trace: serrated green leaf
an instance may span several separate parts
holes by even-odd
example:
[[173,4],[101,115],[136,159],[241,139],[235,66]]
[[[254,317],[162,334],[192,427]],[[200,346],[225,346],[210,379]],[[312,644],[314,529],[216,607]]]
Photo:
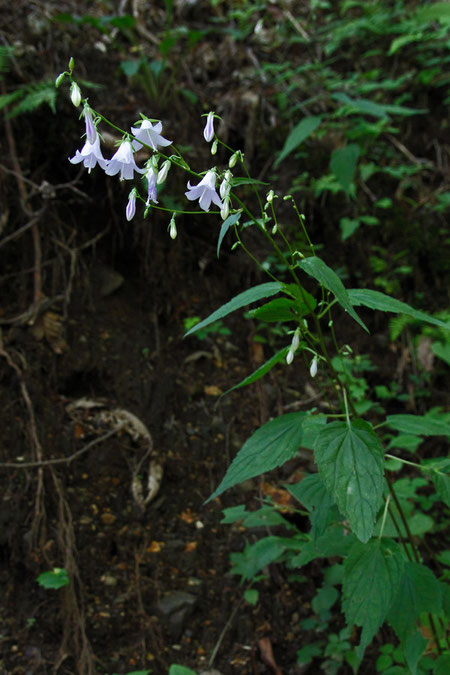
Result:
[[194,333],[208,325],[247,305],[264,298],[273,296],[281,290],[283,285],[278,282],[268,282],[254,287],[236,296],[230,301],[222,306],[208,317],[190,329],[184,336],[185,337]]
[[382,502],[384,461],[382,448],[378,438],[369,424],[361,420],[356,420],[349,425],[345,422],[334,422],[328,425],[319,433],[314,451],[319,472],[329,493],[333,495],[340,511],[348,520],[352,530],[361,541],[367,542],[372,535],[377,514]]
[[327,289],[331,291],[341,305],[363,329],[369,332],[367,328],[355,311],[347,291],[339,277],[336,274],[323,260],[316,256],[305,258],[299,263],[300,268],[304,270],[309,275],[314,278]]
[[239,575],[244,579],[253,579],[259,571],[269,564],[279,559],[283,554],[287,547],[287,542],[286,538],[274,536],[269,536],[261,539],[252,545],[247,543],[242,553],[234,553],[230,554],[230,559],[233,564],[231,572]]
[[322,121],[322,117],[318,116],[308,116],[299,122],[289,134],[281,151],[274,163],[275,168],[284,160],[286,156],[294,150],[316,130]]
[[432,352],[439,358],[443,360],[446,364],[450,366],[450,343],[448,342],[444,343],[444,342],[437,341],[432,343],[431,348]]
[[442,598],[439,583],[430,569],[420,564],[406,561],[401,577],[398,583],[398,588],[387,618],[400,640],[404,641],[409,634],[415,630],[417,618],[424,612],[439,613],[442,607]]
[[448,329],[448,325],[441,321],[421,311],[416,310],[407,304],[389,296],[381,292],[369,289],[349,289],[347,291],[351,304],[355,306],[365,306],[377,310],[399,314],[405,314],[419,320]]
[[355,175],[356,167],[360,154],[360,149],[358,145],[353,143],[341,148],[338,148],[333,151],[330,161],[330,168],[343,189],[348,194]]
[[219,486],[209,498],[207,502],[221,494],[226,490],[237,484],[271,470],[283,464],[295,456],[301,444],[303,433],[302,425],[307,413],[288,413],[270,421],[261,427],[248,439],[232,462]]
[[15,91],[8,94],[6,94],[0,95],[0,109],[1,109],[13,102],[24,95],[24,88],[20,88]]
[[238,222],[243,212],[238,212],[230,215],[222,224],[221,229],[219,235],[217,247],[217,259],[219,256],[221,245],[226,234],[230,227],[231,227]]
[[357,625],[362,627],[361,640],[358,652],[362,654],[384,621],[393,603],[402,574],[404,563],[401,547],[394,542],[375,539],[363,545],[359,541],[353,546],[345,563],[342,607],[349,625]]
[[328,493],[322,480],[318,474],[310,474],[295,484],[284,486],[293,496],[311,512],[310,518],[311,524],[311,536],[315,539],[322,535],[333,521],[339,519],[339,513],[336,507],[333,497]]
[[291,346],[286,346],[277,352],[267,361],[258,368],[250,375],[236,385],[227,390],[223,395],[224,396],[237,389],[248,385],[260,379],[276,365],[281,362],[285,361],[286,356]]
[[447,423],[436,420],[426,416],[403,414],[396,415],[388,415],[386,419],[388,426],[400,432],[408,434],[412,434],[420,436],[428,436],[439,435],[450,436],[450,427]]
[[355,537],[352,533],[347,534],[344,530],[341,525],[337,526],[332,525],[321,535],[316,540],[312,540],[304,544],[301,550],[301,553],[293,557],[289,562],[289,567],[292,568],[300,567],[307,564],[313,560],[319,558],[342,557],[346,556],[356,541]]

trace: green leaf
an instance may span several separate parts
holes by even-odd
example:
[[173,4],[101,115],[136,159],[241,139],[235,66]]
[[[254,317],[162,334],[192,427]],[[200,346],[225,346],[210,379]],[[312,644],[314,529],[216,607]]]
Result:
[[411,633],[406,639],[403,645],[403,650],[406,662],[409,668],[411,675],[417,675],[417,667],[420,659],[429,641],[416,629],[415,633]]
[[442,654],[437,660],[434,666],[433,671],[433,675],[447,675],[450,671],[450,654]]
[[394,542],[375,539],[363,545],[359,541],[353,546],[345,563],[342,607],[349,625],[355,624],[362,627],[360,647],[358,651],[361,656],[384,621],[390,609],[396,595],[397,587],[401,577],[404,564],[404,560],[401,548]]
[[241,211],[230,215],[222,224],[221,229],[219,235],[217,247],[217,258],[219,258],[220,248],[223,240],[229,228],[239,221],[242,213]]
[[423,33],[415,33],[413,34],[405,34],[397,38],[392,41],[388,52],[388,56],[392,55],[402,48],[404,46],[413,42],[417,42],[423,39]]
[[279,559],[283,554],[287,547],[287,539],[275,536],[269,536],[261,539],[251,546],[248,542],[242,553],[230,553],[230,559],[233,564],[231,572],[239,575],[244,579],[253,579],[259,571],[269,564]]
[[257,430],[245,443],[228,468],[225,476],[219,486],[209,498],[206,503],[237,484],[278,467],[295,456],[301,444],[303,433],[302,425],[307,413],[288,413],[268,422]]
[[224,317],[238,309],[258,300],[275,295],[281,290],[283,285],[278,282],[268,282],[254,287],[236,296],[227,303],[222,306],[208,317],[190,329],[184,336],[185,337],[194,333],[217,320]]
[[[285,322],[295,320],[299,313],[297,310],[297,305],[295,301],[285,297],[281,297],[270,301],[257,309],[251,310],[249,314],[251,318],[255,318],[262,321],[271,322]],[[304,306],[305,314],[309,310]]]
[[431,348],[432,352],[439,358],[443,360],[446,364],[450,366],[450,343],[448,342],[445,343],[438,341],[432,343]]
[[247,589],[244,593],[244,597],[245,601],[253,606],[256,606],[258,602],[259,598],[259,591],[256,589]]
[[339,222],[341,230],[341,240],[344,241],[350,237],[359,227],[362,221],[358,219],[351,219],[346,217],[342,217]]
[[310,519],[312,528],[311,533],[312,537],[316,539],[323,534],[332,522],[339,519],[339,513],[335,505],[333,497],[328,493],[322,480],[319,474],[310,474],[295,484],[284,486],[293,496],[311,512]]
[[330,168],[336,177],[344,191],[348,194],[354,178],[357,162],[360,155],[360,147],[356,144],[348,144],[347,146],[334,150],[331,156],[330,163]]
[[432,478],[438,495],[442,502],[446,504],[450,509],[450,476],[442,473],[433,474]]
[[326,426],[320,433],[316,441],[315,456],[319,471],[327,489],[333,496],[341,512],[348,520],[352,530],[361,541],[367,542],[372,535],[377,513],[381,505],[384,480],[383,475],[383,450],[378,438],[369,424],[361,420],[356,420],[349,425],[345,422],[334,422]]
[[307,542],[302,548],[301,553],[293,557],[289,562],[289,567],[301,567],[318,558],[342,557],[346,556],[356,541],[355,535],[346,533],[340,524],[339,526],[332,525],[321,535],[316,540]]
[[316,256],[305,258],[299,263],[300,268],[304,270],[309,275],[315,279],[326,288],[332,292],[341,305],[364,330],[369,331],[357,314],[354,309],[348,293],[340,279],[332,269],[328,267],[324,261]]
[[402,433],[411,434],[421,436],[430,436],[439,435],[450,436],[450,425],[427,416],[404,414],[398,414],[396,415],[388,415],[386,419],[388,426]]
[[363,305],[372,309],[399,314],[405,314],[413,317],[419,320],[448,329],[448,325],[441,321],[423,312],[416,310],[407,304],[378,291],[367,289],[350,289],[347,291],[351,304],[355,306],[359,306]]
[[282,150],[274,163],[275,168],[284,160],[286,156],[294,150],[316,130],[322,121],[322,117],[318,116],[308,116],[299,122],[290,133],[286,140]]
[[403,572],[398,584],[398,589],[388,616],[388,621],[395,631],[400,640],[404,641],[416,628],[416,621],[422,612],[440,613],[442,606],[442,597],[439,583],[430,569],[421,564],[406,561]]
[[414,19],[419,21],[423,21],[425,22],[438,20],[436,21],[449,22],[450,20],[450,5],[446,2],[436,2],[429,5],[418,9],[415,15]]
[[237,389],[248,385],[260,379],[276,365],[279,363],[284,361],[291,346],[286,346],[274,354],[271,358],[258,368],[250,375],[243,380],[226,391],[221,395],[224,396]]
[[405,116],[409,116],[419,114],[424,114],[429,111],[425,109],[415,109],[397,105],[387,104],[381,104],[375,103],[367,99],[360,98],[354,99],[343,93],[332,94],[332,98],[347,105],[351,111],[351,112],[367,114],[379,118],[389,119],[389,113]]
[[70,581],[67,572],[64,568],[54,568],[54,570],[43,573],[37,577],[37,581],[43,588],[50,589],[58,589],[67,585],[69,585]]
[[170,666],[169,671],[169,675],[196,675],[195,671],[191,670],[191,669],[181,665],[174,664]]

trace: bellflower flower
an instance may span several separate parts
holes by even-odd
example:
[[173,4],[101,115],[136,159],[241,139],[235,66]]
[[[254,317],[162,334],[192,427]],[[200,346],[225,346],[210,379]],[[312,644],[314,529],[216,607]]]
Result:
[[213,170],[209,170],[197,186],[191,186],[190,182],[187,183],[188,191],[184,193],[188,200],[192,201],[198,199],[200,207],[205,211],[208,212],[212,202],[222,210],[223,205],[221,200],[215,189],[216,177]]
[[150,167],[147,171],[145,178],[147,179],[148,189],[148,194],[146,204],[147,208],[149,206],[151,201],[157,204],[158,203],[157,196],[156,181],[157,183],[157,176],[153,167]]
[[210,142],[214,137],[214,114],[213,112],[209,112],[207,118],[206,124],[203,133],[204,137],[207,142]]
[[[142,148],[142,142],[143,143],[150,147],[155,151],[157,151],[158,147],[165,147],[169,146],[173,143],[161,135],[162,128],[162,124],[159,120],[154,126],[149,120],[144,119],[139,127],[132,127],[131,131],[137,140],[132,142],[133,149],[138,150]],[[137,141],[143,141],[140,143]]]
[[91,108],[86,104],[83,111],[83,115],[85,119],[85,124],[86,138],[89,143],[93,145],[98,135],[93,119],[92,112]]
[[131,221],[135,214],[136,210],[136,193],[134,188],[130,193],[129,196],[127,205],[126,210],[126,217],[128,221]]
[[133,179],[135,171],[139,173],[145,173],[146,169],[140,169],[136,164],[133,155],[133,150],[132,143],[126,139],[120,145],[118,149],[111,159],[107,163],[105,171],[106,174],[111,176],[117,174],[120,170],[120,180],[128,179]]
[[156,183],[159,184],[163,183],[166,180],[171,164],[170,160],[166,160],[162,165],[161,168],[158,173]]
[[83,162],[84,167],[87,168],[89,173],[96,166],[97,162],[102,169],[106,169],[109,160],[105,160],[100,149],[100,140],[97,132],[95,140],[92,144],[87,140],[82,149],[81,152],[77,150],[75,156],[68,160],[73,164]]
[[79,106],[81,102],[81,92],[79,87],[76,82],[72,82],[70,90],[70,96],[72,103],[75,107]]
[[313,379],[316,375],[318,370],[318,359],[317,355],[315,355],[311,363],[310,368],[310,375]]

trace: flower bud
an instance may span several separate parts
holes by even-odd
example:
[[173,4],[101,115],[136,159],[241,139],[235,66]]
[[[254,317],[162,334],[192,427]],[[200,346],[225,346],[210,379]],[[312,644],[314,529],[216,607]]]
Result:
[[300,332],[299,328],[297,328],[294,333],[291,345],[291,349],[294,353],[296,351],[299,345],[300,339]]
[[230,211],[230,207],[229,204],[230,200],[227,196],[223,201],[223,205],[221,210],[220,212],[222,220],[226,220],[228,216]]
[[175,214],[173,214],[171,220],[169,224],[169,233],[170,237],[174,240],[177,236],[177,230],[175,222]]
[[286,361],[287,365],[289,365],[293,362],[294,356],[294,352],[291,347],[286,356]]
[[310,368],[310,375],[313,379],[316,375],[318,370],[318,360],[317,355],[315,355],[311,363]]
[[81,102],[81,92],[76,82],[72,82],[72,84],[70,90],[70,97],[72,102],[75,107],[79,106]]
[[69,69],[70,73],[72,73],[75,66],[75,62],[73,57],[71,57],[69,61]]
[[266,198],[267,202],[270,204],[272,204],[273,200],[275,195],[273,190],[270,190],[267,195]]
[[231,169],[236,165],[238,158],[238,152],[236,152],[230,157],[229,162],[229,168]]
[[217,152],[218,145],[218,141],[219,140],[215,139],[211,147],[211,155],[215,155]]
[[64,79],[67,73],[65,72],[63,72],[56,78],[55,83],[55,87],[57,88],[60,86]]
[[[208,114],[206,123],[203,134],[206,141],[209,142],[214,138],[214,114],[213,112],[209,112]],[[217,143],[216,145],[216,151],[217,149]],[[213,155],[215,153],[211,151]]]
[[162,165],[161,168],[158,173],[156,182],[159,184],[163,183],[166,180],[171,164],[170,160],[166,160]]
[[129,197],[126,209],[126,217],[128,221],[131,221],[135,214],[136,210],[136,196],[134,188],[129,194]]

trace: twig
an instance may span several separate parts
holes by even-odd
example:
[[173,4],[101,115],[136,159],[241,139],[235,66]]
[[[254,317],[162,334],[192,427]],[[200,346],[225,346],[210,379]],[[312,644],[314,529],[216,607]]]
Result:
[[118,426],[99,437],[93,440],[71,455],[67,457],[47,460],[43,460],[35,462],[27,462],[23,463],[19,462],[14,462],[0,463],[0,468],[30,468],[48,466],[59,464],[64,464],[72,462],[72,461],[88,451],[96,445],[106,440],[110,437],[118,432],[122,427]]

